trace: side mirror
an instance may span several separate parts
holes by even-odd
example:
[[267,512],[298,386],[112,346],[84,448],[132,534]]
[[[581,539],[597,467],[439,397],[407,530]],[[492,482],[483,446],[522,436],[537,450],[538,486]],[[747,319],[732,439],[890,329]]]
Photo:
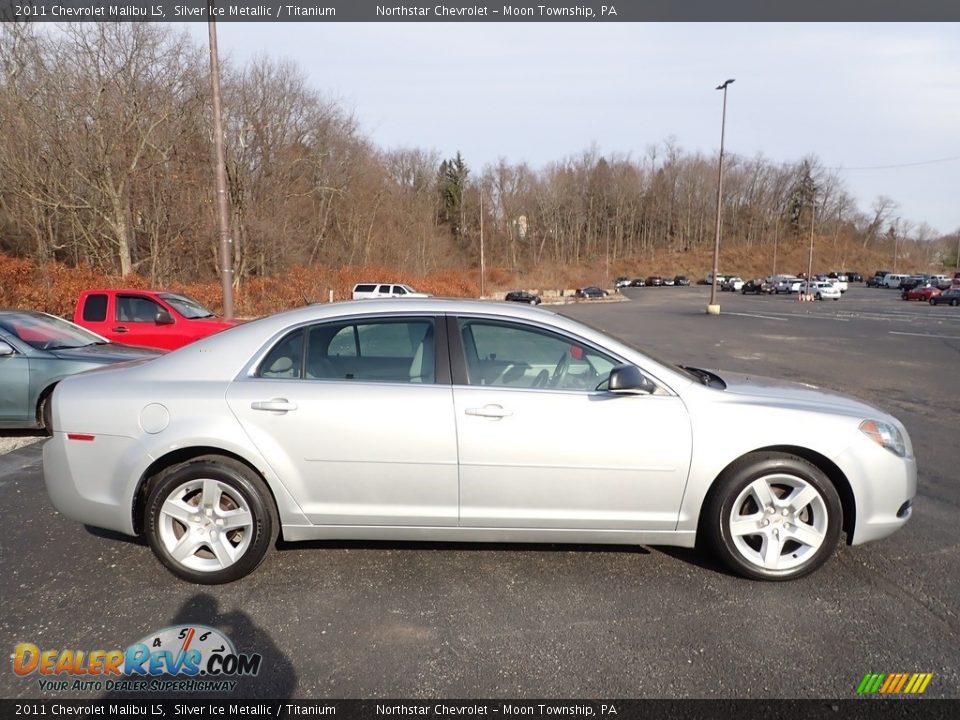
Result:
[[155,318],[156,324],[161,325],[165,325],[174,324],[174,320],[170,314],[167,310],[162,309],[157,311]]
[[14,348],[4,340],[0,340],[0,357],[5,356],[10,356],[16,354],[16,352]]
[[657,386],[635,366],[628,364],[620,364],[611,370],[608,381],[608,391],[617,394],[651,394],[655,392]]

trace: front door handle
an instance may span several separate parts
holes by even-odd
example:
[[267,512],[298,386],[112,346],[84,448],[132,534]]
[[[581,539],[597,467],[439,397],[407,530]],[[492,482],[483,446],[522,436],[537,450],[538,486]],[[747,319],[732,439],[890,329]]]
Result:
[[119,326],[112,328],[112,332],[123,333],[124,333],[128,332],[128,328],[124,326]]
[[297,409],[298,405],[283,398],[274,398],[267,401],[255,401],[251,403],[251,409],[256,410],[283,413]]
[[479,408],[465,408],[465,414],[473,416],[485,417],[492,419],[499,419],[513,415],[512,411],[508,410],[497,404],[489,404]]

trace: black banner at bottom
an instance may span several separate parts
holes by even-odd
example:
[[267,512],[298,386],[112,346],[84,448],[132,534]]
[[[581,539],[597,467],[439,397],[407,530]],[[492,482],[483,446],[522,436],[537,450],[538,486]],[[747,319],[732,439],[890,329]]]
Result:
[[817,720],[843,720],[847,718],[870,720],[953,720],[960,717],[960,700],[917,699],[897,700],[611,700],[348,700],[304,701],[271,699],[242,701],[188,699],[151,701],[147,699],[123,700],[0,700],[0,718],[52,718],[56,717],[117,718],[307,718],[312,717],[397,719],[410,717],[451,718],[597,718],[624,720]]

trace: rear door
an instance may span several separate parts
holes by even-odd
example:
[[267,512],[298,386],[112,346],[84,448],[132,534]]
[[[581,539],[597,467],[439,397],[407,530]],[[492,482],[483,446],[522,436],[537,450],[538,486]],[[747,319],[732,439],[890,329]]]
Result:
[[314,525],[399,526],[456,526],[458,514],[457,444],[444,328],[429,316],[393,316],[322,322],[297,328],[281,338],[266,353],[253,374],[230,384],[226,399],[240,423]]

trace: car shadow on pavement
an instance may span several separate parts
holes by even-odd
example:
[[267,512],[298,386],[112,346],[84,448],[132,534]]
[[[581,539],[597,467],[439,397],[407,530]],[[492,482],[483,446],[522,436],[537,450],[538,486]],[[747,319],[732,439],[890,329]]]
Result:
[[[101,700],[154,698],[158,699],[225,700],[268,698],[278,700],[292,698],[297,685],[297,674],[291,661],[266,631],[258,626],[247,613],[236,609],[221,611],[217,599],[207,592],[199,592],[186,599],[165,627],[169,628],[207,626],[220,632],[232,642],[237,653],[241,655],[259,655],[261,659],[254,675],[202,675],[190,677],[184,674],[176,675],[151,676],[149,680],[158,680],[163,682],[216,681],[236,681],[233,691],[212,692],[208,691],[180,692],[157,690],[137,693],[123,692],[108,692],[102,696]],[[153,630],[157,636],[163,628],[161,619]],[[144,676],[131,676],[125,679],[142,680]],[[201,667],[209,658],[208,653],[204,653]]]
[[320,540],[289,542],[281,540],[277,542],[276,549],[282,552],[306,549],[378,549],[424,551],[482,551],[501,552],[505,551],[518,552],[570,551],[650,555],[650,551],[645,547],[633,545],[597,544],[582,543],[578,544],[558,543],[509,543],[465,542],[352,540]]
[[722,562],[718,560],[712,552],[693,548],[665,546],[658,546],[653,549],[660,553],[679,561],[713,572],[731,577],[738,577],[729,570]]
[[96,537],[107,540],[123,542],[140,546],[147,546],[146,538],[142,535],[136,536],[131,536],[118,532],[88,525],[83,525],[86,532]]

